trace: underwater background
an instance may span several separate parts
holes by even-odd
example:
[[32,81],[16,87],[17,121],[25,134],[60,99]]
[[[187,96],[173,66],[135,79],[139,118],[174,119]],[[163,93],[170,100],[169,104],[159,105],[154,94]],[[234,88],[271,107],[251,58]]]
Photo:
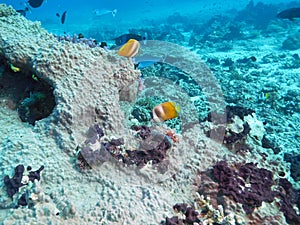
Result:
[[[201,0],[177,1],[168,0],[158,1],[130,1],[125,4],[121,1],[112,1],[108,0],[98,1],[77,1],[44,1],[40,7],[34,8],[26,15],[28,19],[41,21],[44,27],[51,32],[61,33],[66,32],[81,32],[79,33],[95,32],[104,33],[102,29],[114,30],[121,33],[133,28],[138,28],[147,25],[154,25],[161,24],[162,21],[173,15],[181,14],[187,17],[196,24],[201,23],[207,20],[212,16],[222,13],[224,15],[233,16],[235,11],[243,9],[250,1],[244,0],[236,2],[227,0],[223,1],[218,0],[210,1]],[[24,9],[26,6],[26,1],[12,1],[4,1],[4,3],[11,5],[17,9]],[[118,9],[115,18],[108,14],[97,16],[94,11],[113,10]],[[56,12],[61,14],[67,10],[67,16],[65,26],[61,26],[60,21],[56,16]],[[284,3],[288,6],[289,2],[281,0],[275,1],[266,0],[262,2],[269,5],[270,3],[279,5]],[[252,1],[256,4],[259,1]]]
[[300,1],[196,0],[177,1],[167,0],[124,1],[118,0],[87,1],[29,0],[2,0],[0,4],[0,177],[0,224],[192,224],[281,224],[300,224],[300,18]]

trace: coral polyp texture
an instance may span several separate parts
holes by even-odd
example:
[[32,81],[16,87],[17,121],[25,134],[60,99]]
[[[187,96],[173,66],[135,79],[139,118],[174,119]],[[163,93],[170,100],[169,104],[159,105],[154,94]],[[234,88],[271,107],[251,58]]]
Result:
[[52,114],[44,121],[35,125],[42,129],[46,129],[49,133],[56,132],[60,133],[60,140],[56,140],[64,145],[69,142],[72,138],[79,141],[84,140],[77,131],[86,131],[93,121],[98,120],[105,121],[104,127],[107,128],[116,134],[124,135],[126,133],[122,123],[123,115],[118,104],[119,96],[123,89],[129,88],[136,81],[139,76],[139,72],[133,69],[129,60],[119,57],[113,52],[107,52],[101,48],[92,49],[82,44],[75,45],[67,42],[60,42],[45,30],[41,27],[40,23],[28,21],[11,8],[1,5],[1,21],[0,46],[5,59],[23,71],[31,71],[39,78],[44,80],[54,87],[54,93],[56,102],[56,106]]

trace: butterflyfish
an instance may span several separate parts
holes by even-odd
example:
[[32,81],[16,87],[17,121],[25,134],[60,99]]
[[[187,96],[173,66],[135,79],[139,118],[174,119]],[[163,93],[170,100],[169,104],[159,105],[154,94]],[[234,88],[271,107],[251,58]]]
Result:
[[10,64],[10,67],[13,72],[20,72],[20,68],[16,67],[12,64]]
[[134,39],[129,39],[131,40],[128,40],[126,44],[125,44],[119,49],[118,54],[121,56],[129,57],[133,57],[138,54],[139,48],[140,48],[140,44],[139,41],[138,41]]
[[174,102],[165,102],[160,104],[155,107],[154,108],[152,112],[153,120],[156,122],[164,122],[164,121],[178,117],[180,110],[180,106],[178,105]]

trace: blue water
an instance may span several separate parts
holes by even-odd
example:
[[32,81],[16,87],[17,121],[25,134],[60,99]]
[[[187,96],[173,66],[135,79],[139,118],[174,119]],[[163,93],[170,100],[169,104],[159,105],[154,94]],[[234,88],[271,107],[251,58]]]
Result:
[[[84,1],[80,0],[70,1],[49,0],[44,2],[39,8],[31,8],[26,17],[31,20],[36,20],[41,21],[42,25],[51,32],[58,33],[68,32],[71,33],[86,32],[89,28],[94,29],[101,28],[107,30],[111,29],[116,30],[120,33],[125,32],[130,28],[139,27],[143,25],[147,22],[155,22],[176,13],[189,16],[194,20],[204,21],[217,14],[222,14],[229,10],[237,10],[241,9],[247,5],[249,1],[245,0],[240,1],[202,0],[189,0],[185,1],[181,0],[176,1],[168,0],[159,0],[149,1],[151,0],[137,1],[107,0],[90,0]],[[21,0],[4,0],[3,2],[14,7],[16,10],[25,9],[27,1]],[[93,10],[112,10],[117,9],[115,18],[109,14],[102,16],[96,16]],[[60,23],[60,19],[56,15],[56,13],[62,14],[65,11],[67,11],[66,21],[63,27]],[[283,0],[275,1],[268,0],[264,3],[274,3],[287,2]]]

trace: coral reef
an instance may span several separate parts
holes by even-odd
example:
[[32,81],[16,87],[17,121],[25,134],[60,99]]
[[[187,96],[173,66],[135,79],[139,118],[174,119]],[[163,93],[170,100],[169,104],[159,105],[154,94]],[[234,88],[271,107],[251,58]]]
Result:
[[[0,45],[2,50],[2,54],[6,60],[19,68],[23,71],[31,71],[41,80],[43,80],[54,87],[54,93],[56,104],[55,111],[46,119],[38,121],[35,125],[37,130],[46,130],[50,133],[54,132],[62,134],[57,136],[57,142],[62,148],[70,150],[75,148],[84,138],[84,133],[92,123],[93,120],[101,120],[103,126],[108,127],[117,135],[122,135],[127,134],[122,123],[123,115],[118,103],[118,101],[126,88],[135,83],[139,76],[139,72],[134,70],[130,60],[118,57],[114,52],[108,52],[99,47],[95,48],[91,48],[85,45],[66,42],[58,42],[57,39],[40,27],[38,22],[30,22],[13,10],[12,8],[1,5],[1,13],[2,15],[0,23],[3,30],[0,35]],[[18,24],[22,24],[24,30],[20,29]],[[130,92],[137,93],[137,89]],[[14,24],[10,23],[14,20]]]
[[255,112],[252,110],[237,106],[226,106],[227,123],[225,136],[224,139],[224,144],[229,145],[241,140],[250,133],[250,129],[251,129],[248,123],[243,121],[245,116],[246,116]]
[[288,154],[288,153],[284,155],[284,160],[291,163],[290,172],[291,170],[291,176],[296,182],[300,181],[300,155],[298,154]]
[[[228,165],[226,161],[220,161],[214,165],[212,170],[207,172],[205,176],[211,177],[218,185],[215,193],[208,189],[216,185],[210,182],[213,181],[206,178],[206,182],[199,185],[198,191],[200,195],[210,196],[211,199],[215,199],[214,205],[222,204],[226,213],[231,204],[230,201],[233,201],[242,205],[242,207],[246,214],[250,215],[254,215],[259,208],[263,205],[263,202],[271,203],[276,202],[277,204],[277,210],[280,210],[284,215],[289,224],[299,224],[300,218],[298,211],[299,209],[299,190],[293,188],[291,183],[285,178],[274,179],[273,173],[271,171],[264,168],[259,168],[252,162],[244,164],[237,163],[233,165]],[[231,200],[221,199],[224,195],[229,196]],[[256,218],[249,216],[250,220]]]
[[254,26],[259,29],[263,29],[267,27],[270,22],[276,18],[276,13],[277,15],[278,10],[276,6],[272,4],[266,4],[262,2],[257,2],[255,5],[253,0],[250,0],[249,2],[243,10],[239,11],[237,15],[237,16],[233,19],[240,22],[241,21]]
[[300,222],[300,216],[299,212],[300,206],[300,190],[295,190],[292,186],[292,185],[287,179],[281,178],[278,181],[278,191],[275,193],[279,196],[280,200],[279,205],[280,203],[280,209],[284,214],[288,223],[293,224],[299,224]]
[[173,142],[171,138],[167,135],[161,133],[153,129],[151,130],[144,126],[139,127],[134,125],[133,129],[137,131],[137,134],[141,137],[142,141],[141,141],[137,150],[126,150],[127,155],[125,157],[121,155],[117,155],[117,158],[121,158],[124,163],[129,164],[135,164],[138,166],[143,166],[150,162],[153,164],[157,164],[161,162],[165,159],[167,155],[167,151],[171,148]]
[[23,165],[19,165],[15,168],[15,172],[11,180],[7,174],[4,178],[4,182],[7,188],[7,194],[11,197],[16,193],[18,192],[19,188],[20,187],[24,185],[23,183],[22,185],[22,179],[24,170],[24,166]]
[[255,167],[254,163],[248,163],[239,167],[237,172],[236,170],[230,168],[223,160],[213,167],[213,173],[215,178],[219,184],[219,189],[222,194],[232,196],[235,201],[241,203],[243,206],[243,208],[247,214],[251,214],[257,207],[261,206],[263,201],[272,202],[274,197],[274,193],[272,192],[271,187],[274,183],[273,182],[273,173],[265,169],[260,169]]
[[139,97],[133,106],[131,114],[133,118],[137,120],[140,125],[145,125],[149,124],[150,121],[152,116],[151,116],[153,108],[160,103],[166,101],[166,100],[160,97],[156,96],[148,96],[144,97]]
[[[179,204],[177,204],[173,206],[173,209],[177,212],[182,213],[185,217],[186,218],[182,219],[183,224],[185,223],[189,224],[193,224],[200,221],[198,218],[199,214],[200,213],[196,211],[194,207],[188,206],[187,204],[183,203]],[[166,225],[176,224],[180,224],[179,221],[178,217],[176,216],[177,217],[167,218],[166,219]]]
[[296,50],[300,48],[300,40],[299,35],[295,34],[296,35],[291,35],[286,38],[283,42],[282,44],[282,48],[286,50]]
[[[297,125],[299,108],[297,86],[298,74],[291,72],[290,68],[299,69],[299,55],[292,52],[277,53],[273,50],[281,44],[285,35],[281,33],[273,38],[250,39],[265,34],[260,29],[269,23],[273,8],[262,4],[255,5],[250,2],[246,9],[238,13],[242,22],[237,22],[224,16],[216,17],[204,25],[180,14],[175,14],[167,18],[168,24],[133,30],[129,33],[147,34],[150,39],[167,40],[190,47],[209,63],[217,78],[213,77],[207,66],[199,60],[199,55],[184,50],[178,45],[170,47],[165,43],[147,41],[147,45],[142,44],[142,52],[164,57],[165,62],[136,71],[131,59],[125,59],[116,55],[114,50],[103,49],[95,40],[77,36],[53,36],[42,29],[38,23],[29,22],[17,14],[12,8],[0,5],[0,48],[0,62],[4,65],[13,65],[16,71],[20,68],[31,82],[36,82],[30,77],[33,73],[40,82],[47,83],[53,102],[43,108],[50,109],[41,117],[34,117],[40,113],[34,105],[40,105],[50,98],[39,90],[29,91],[15,101],[3,95],[0,110],[1,116],[7,119],[0,121],[4,131],[1,136],[0,147],[5,152],[0,158],[6,175],[12,169],[11,161],[23,164],[43,162],[47,170],[42,179],[44,192],[37,179],[29,185],[20,186],[22,167],[17,167],[15,176],[4,178],[7,184],[15,194],[12,200],[2,184],[1,205],[5,212],[0,214],[5,223],[10,224],[21,221],[32,224],[54,223],[59,224],[157,224],[160,217],[165,219],[165,224],[277,224],[299,224],[299,190],[292,187],[297,185],[290,176],[298,177],[298,155],[285,156],[291,164],[291,175],[288,164],[281,161],[281,156],[293,146],[297,149],[298,143]],[[179,118],[162,124],[152,124],[150,113],[155,104],[171,100],[178,101],[183,110]],[[287,27],[280,22],[272,21],[278,31],[285,32]],[[267,19],[260,24],[260,7],[267,11]],[[282,139],[288,134],[292,144],[284,145]],[[194,197],[195,176],[202,181],[196,184],[198,191]],[[166,217],[174,205],[175,217]],[[0,68],[0,74],[6,73],[9,68]],[[17,81],[20,77],[12,76],[10,81]],[[231,106],[225,107],[223,93],[227,102]],[[18,86],[18,82],[10,82],[12,87]],[[237,49],[246,53],[235,55]],[[210,111],[210,122],[205,120]],[[206,131],[210,138],[205,137],[202,131]],[[106,31],[97,30],[98,36]],[[222,85],[223,90],[217,87],[219,81]],[[26,124],[18,120],[18,112],[20,117]],[[12,184],[14,178],[18,181],[16,185]],[[79,171],[74,169],[74,160]],[[110,31],[112,37],[117,31]],[[31,174],[37,178],[39,174]]]
[[163,220],[160,225],[179,225],[192,224],[196,225],[217,224],[222,224],[231,225],[240,224],[241,219],[235,218],[233,214],[224,215],[224,213],[222,205],[218,205],[216,208],[210,204],[210,199],[203,196],[196,192],[196,196],[194,206],[190,206],[186,203],[180,203],[173,206],[174,212],[178,215],[171,217],[167,217],[164,222]]
[[[296,53],[290,51],[282,52],[268,52],[258,55],[253,50],[250,56],[248,47],[244,54],[249,60],[246,64],[242,63],[243,58],[239,56],[235,56],[235,51],[232,51],[231,57],[223,57],[219,53],[219,58],[214,54],[209,54],[207,60],[215,74],[221,82],[224,96],[227,103],[233,105],[239,105],[245,108],[255,109],[256,116],[263,124],[266,136],[272,143],[274,152],[289,152],[295,149],[299,148],[299,141],[297,135],[297,130],[296,125],[299,118],[297,112],[299,112],[298,95],[299,90],[297,73],[299,66],[298,58]],[[234,63],[227,67],[223,67],[221,62],[225,62],[228,58]],[[251,61],[251,55],[255,57],[256,61]],[[271,146],[266,144],[266,138],[263,141],[264,146]],[[274,75],[277,78],[273,80]],[[283,89],[282,83],[285,84]]]
[[[260,145],[262,140],[265,133],[264,127],[261,121],[257,120],[254,110],[238,106],[232,106],[228,105],[225,109],[226,120],[226,124],[212,125],[205,128],[205,132],[208,137],[210,137],[211,133],[220,133],[224,132],[223,143],[228,148],[236,153],[240,151],[248,150],[252,149],[248,146],[251,146],[253,141]],[[212,122],[211,118],[211,114],[216,112],[212,112],[208,114],[207,121]]]
[[114,159],[118,162],[122,162],[127,165],[135,165],[142,167],[149,163],[153,165],[160,163],[166,158],[167,152],[172,146],[173,141],[168,135],[162,134],[154,129],[146,126],[133,126],[132,129],[136,131],[136,135],[141,139],[137,149],[129,150],[125,148],[124,144],[124,140],[122,138],[116,139],[112,139],[108,141],[104,141],[100,140],[104,135],[103,130],[97,125],[93,125],[95,126],[90,127],[88,137],[83,146],[78,149],[78,158],[77,165],[82,169],[88,168],[92,168],[103,163],[108,161]]
[[80,33],[79,35],[75,34],[71,36],[72,35],[60,35],[58,36],[54,34],[54,37],[58,39],[57,40],[61,42],[63,41],[80,44],[84,44],[92,48],[98,47],[102,47],[103,48],[107,47],[107,44],[104,42],[98,43],[95,39],[91,38],[86,38]]
[[268,148],[272,149],[274,154],[277,154],[281,152],[282,150],[278,144],[277,145],[276,140],[270,140],[270,138],[266,135],[264,135],[262,141],[262,147],[264,148]]

